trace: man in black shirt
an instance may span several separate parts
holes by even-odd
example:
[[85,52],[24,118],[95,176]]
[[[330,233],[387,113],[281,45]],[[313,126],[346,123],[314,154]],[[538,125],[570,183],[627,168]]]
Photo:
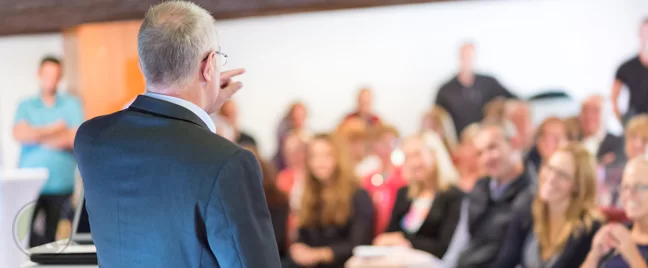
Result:
[[475,46],[471,43],[467,43],[461,46],[460,55],[460,69],[458,74],[440,88],[435,99],[436,104],[447,110],[454,122],[456,133],[460,133],[469,124],[481,121],[483,117],[483,106],[491,100],[497,97],[514,98],[515,96],[502,86],[495,78],[485,75],[475,74],[473,69],[474,63]]
[[[612,103],[614,112],[617,117],[624,125],[634,115],[642,113],[648,113],[648,17],[642,23],[640,30],[640,50],[637,56],[629,60],[620,66],[616,74],[612,90]],[[629,104],[627,113],[622,116],[618,106],[618,98],[624,85],[628,88],[629,94]]]

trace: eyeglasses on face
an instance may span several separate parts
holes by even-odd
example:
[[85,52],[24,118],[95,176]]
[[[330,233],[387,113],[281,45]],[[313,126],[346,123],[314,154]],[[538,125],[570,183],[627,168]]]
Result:
[[648,191],[648,184],[643,184],[640,183],[636,184],[622,184],[621,186],[621,190],[622,192],[626,192],[628,191],[632,193],[643,193]]
[[[215,54],[219,56],[219,64],[222,66],[226,65],[228,60],[228,55],[222,52],[220,47],[219,46],[218,50],[214,51]],[[208,60],[207,59],[211,52],[210,52],[204,57],[202,61]]]

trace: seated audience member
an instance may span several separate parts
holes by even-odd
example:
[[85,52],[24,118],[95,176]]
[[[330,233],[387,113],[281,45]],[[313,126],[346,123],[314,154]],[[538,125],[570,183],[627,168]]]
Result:
[[432,109],[424,114],[422,125],[421,133],[425,135],[426,133],[433,132],[437,134],[442,138],[444,145],[449,153],[453,153],[456,148],[458,144],[456,130],[451,118],[447,111],[435,104]]
[[377,125],[381,123],[380,119],[373,111],[373,94],[370,88],[365,87],[360,90],[357,96],[357,103],[356,110],[346,116],[345,120],[353,118],[361,119],[365,123],[367,127],[372,127]]
[[591,154],[595,156],[598,162],[604,165],[612,163],[623,158],[623,139],[607,132],[602,124],[602,105],[603,97],[596,95],[588,97],[582,104],[579,117],[581,126],[583,131],[583,137],[582,142],[585,147]]
[[356,176],[358,178],[363,178],[369,175],[376,170],[380,168],[380,160],[376,157],[370,154],[367,138],[369,130],[365,122],[358,118],[350,118],[343,121],[337,128],[335,135],[338,136],[348,149],[349,157]]
[[484,121],[500,121],[505,119],[506,115],[506,108],[507,98],[503,97],[497,97],[488,102],[484,105],[482,113],[484,114]]
[[457,185],[463,192],[467,193],[471,192],[476,182],[482,174],[478,162],[478,156],[473,141],[479,130],[479,126],[476,122],[468,126],[461,132],[461,141],[454,155],[454,162],[459,174],[459,181]]
[[300,203],[303,190],[303,179],[305,174],[306,164],[306,143],[301,139],[297,133],[291,133],[286,138],[284,144],[285,159],[286,167],[284,170],[280,171],[277,177],[277,187],[290,197],[291,208],[294,210],[298,209]]
[[305,104],[301,102],[295,102],[290,105],[290,108],[279,124],[277,132],[277,140],[278,148],[276,153],[273,158],[273,162],[278,170],[282,170],[286,167],[284,161],[285,159],[283,149],[284,148],[283,144],[287,135],[291,133],[297,133],[304,141],[308,140],[311,134],[307,127],[306,121],[307,117],[307,110]]
[[233,129],[234,140],[237,144],[241,145],[245,145],[249,144],[256,147],[256,140],[252,136],[245,132],[240,129],[238,118],[238,110],[236,105],[231,99],[223,104],[220,110],[220,114],[222,118],[229,122]]
[[371,131],[370,142],[374,153],[380,160],[380,168],[362,179],[362,185],[372,198],[376,212],[375,223],[376,234],[382,233],[387,228],[398,189],[408,184],[402,177],[401,166],[395,166],[392,160],[392,153],[396,148],[399,136],[398,132],[395,128],[388,126],[377,126]]
[[620,194],[620,187],[623,174],[623,169],[625,165],[625,159],[631,159],[645,155],[648,148],[648,114],[641,114],[631,118],[627,123],[625,129],[625,137],[624,141],[625,145],[625,156],[623,161],[618,161],[612,164],[605,165],[605,172],[601,178],[599,188],[599,195],[600,205],[604,208],[604,212],[608,215],[609,220],[613,221],[618,220],[625,220],[625,215],[623,215],[619,198]]
[[289,241],[294,241],[297,236],[297,216],[299,212],[304,185],[304,181],[306,165],[306,145],[297,133],[292,132],[287,136],[284,143],[284,147],[286,168],[278,173],[276,184],[278,188],[286,194],[289,198],[290,210],[290,214],[288,226],[288,237]]
[[379,235],[374,241],[374,245],[393,246],[404,246],[425,251],[439,258],[443,257],[449,245],[459,220],[462,199],[464,194],[456,187],[442,183],[442,174],[437,165],[434,153],[428,149],[420,137],[414,137],[405,141],[403,148],[405,154],[404,173],[408,175],[409,186],[401,188],[398,192],[391,219],[386,233]]
[[586,260],[580,268],[614,268],[619,267],[642,268],[648,267],[648,175],[648,160],[644,157],[638,157],[629,161],[624,171],[623,177],[621,197],[625,212],[631,223],[625,226],[618,223],[611,223],[604,226],[598,231],[594,237],[591,249]]
[[284,267],[343,267],[345,262],[351,257],[353,248],[359,245],[370,244],[373,234],[373,218],[374,214],[372,202],[367,192],[359,186],[349,165],[344,148],[329,135],[317,135],[309,143],[307,153],[307,172],[299,218],[299,234],[298,241],[289,248],[290,258],[284,261]]
[[519,145],[518,146],[523,155],[527,155],[533,146],[534,140],[534,131],[531,116],[531,111],[528,103],[524,101],[516,99],[508,99],[505,104],[505,119],[512,123],[516,129],[516,133]]
[[629,121],[626,126],[625,133],[625,153],[628,159],[633,159],[637,157],[645,155],[648,151],[648,114],[641,114],[633,117]]
[[567,128],[563,120],[557,117],[547,117],[539,126],[537,132],[537,140],[535,148],[536,155],[531,154],[527,156],[526,162],[533,165],[536,169],[540,170],[542,166],[555,151],[562,145],[568,143],[567,134]]
[[280,257],[285,257],[288,249],[287,236],[288,221],[290,210],[288,200],[288,198],[285,193],[278,189],[275,182],[276,172],[273,166],[260,157],[256,146],[248,143],[243,145],[244,148],[252,152],[255,156],[260,165],[263,178],[263,187],[270,214],[276,240],[279,251]]
[[594,235],[602,223],[602,217],[596,206],[596,165],[590,153],[578,144],[570,144],[557,150],[543,165],[539,178],[539,191],[531,205],[517,212],[510,223],[503,247],[500,249],[498,259],[491,267],[496,268],[534,267],[555,268],[569,268],[578,267],[585,259],[591,246],[592,240]]
[[477,182],[472,191],[467,197],[468,207],[468,225],[470,236],[470,241],[460,256],[457,264],[457,268],[489,267],[497,256],[499,250],[504,242],[504,236],[515,211],[520,209],[532,199],[531,186],[534,180],[532,173],[525,169],[520,154],[515,152],[511,140],[514,134],[512,129],[501,123],[487,122],[481,124],[479,132],[473,140],[479,156],[479,162],[487,176]]
[[565,119],[564,118],[564,123],[566,127],[567,135],[567,139],[571,142],[580,142],[582,138],[583,133],[582,128],[580,122],[579,116],[573,116]]

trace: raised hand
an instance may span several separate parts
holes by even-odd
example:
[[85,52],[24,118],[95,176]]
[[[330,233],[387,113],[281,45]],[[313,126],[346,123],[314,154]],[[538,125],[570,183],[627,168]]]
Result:
[[237,92],[242,88],[243,84],[238,81],[234,81],[231,79],[244,73],[245,69],[240,68],[222,72],[220,75],[220,91],[217,97],[216,102],[206,111],[211,114],[219,111],[222,105],[228,100]]

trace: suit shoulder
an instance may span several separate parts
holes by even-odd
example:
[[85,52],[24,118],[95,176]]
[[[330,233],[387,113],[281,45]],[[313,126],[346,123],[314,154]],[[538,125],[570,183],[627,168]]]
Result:
[[121,111],[112,114],[94,117],[94,118],[87,120],[80,125],[77,131],[76,137],[96,137],[100,133],[101,133],[115,121],[119,117],[122,112]]

